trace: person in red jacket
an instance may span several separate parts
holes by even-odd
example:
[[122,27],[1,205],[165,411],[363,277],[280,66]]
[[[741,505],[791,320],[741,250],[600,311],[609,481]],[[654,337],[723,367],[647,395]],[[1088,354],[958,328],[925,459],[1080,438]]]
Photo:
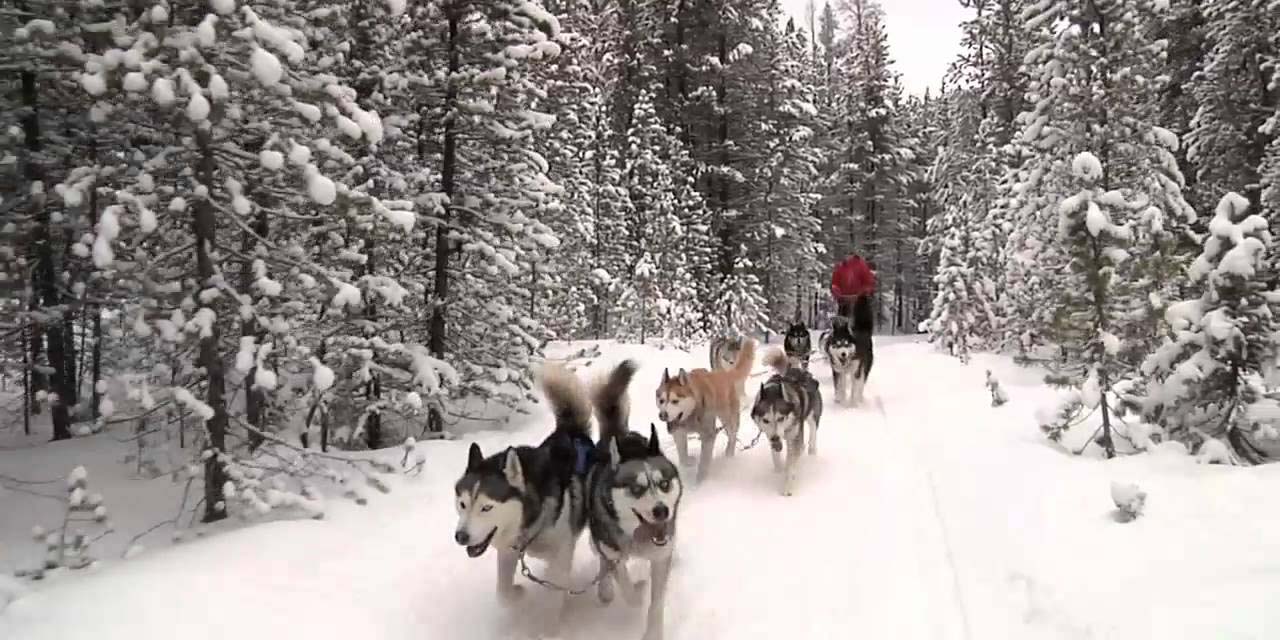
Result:
[[855,254],[846,258],[832,270],[831,293],[837,304],[838,315],[851,319],[856,330],[872,331],[873,318],[870,305],[870,297],[875,291],[876,279],[873,271],[862,257]]

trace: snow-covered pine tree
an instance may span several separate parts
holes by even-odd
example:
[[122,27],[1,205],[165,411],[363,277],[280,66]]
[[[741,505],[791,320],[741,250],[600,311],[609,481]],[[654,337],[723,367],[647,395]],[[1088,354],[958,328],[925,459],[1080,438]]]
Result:
[[625,185],[631,204],[626,226],[626,241],[622,248],[628,258],[621,268],[617,323],[619,337],[643,342],[656,337],[685,345],[695,337],[694,328],[701,324],[700,307],[694,273],[689,264],[690,255],[686,225],[695,222],[702,209],[701,200],[681,170],[689,164],[681,144],[659,119],[655,110],[651,91],[641,91],[634,102],[624,167]]
[[[1006,252],[1007,239],[1016,231],[1028,231],[1010,221],[1011,202],[1020,196],[1016,189],[1027,146],[1015,137],[1019,130],[1018,115],[1027,110],[1026,93],[1031,68],[1023,64],[1029,50],[1048,36],[1043,32],[1024,29],[1023,13],[1027,3],[1023,0],[960,0],[962,5],[974,10],[972,18],[962,23],[962,52],[947,74],[957,96],[962,96],[979,121],[975,127],[969,117],[948,119],[951,128],[963,127],[978,133],[963,144],[974,153],[964,155],[958,166],[964,169],[964,188],[950,194],[949,198],[969,201],[961,210],[980,209],[972,227],[975,233],[973,275],[990,281],[992,292],[987,298],[994,309],[993,325],[985,333],[989,348],[1010,345],[1009,337],[1022,338],[1035,334],[1026,312],[1044,308],[1034,299],[1043,292],[1034,261],[1021,261]],[[934,189],[946,190],[948,182],[939,181]]]
[[1115,387],[1129,375],[1131,369],[1120,360],[1122,339],[1117,329],[1132,311],[1129,304],[1132,299],[1121,268],[1131,260],[1127,248],[1132,245],[1136,207],[1119,190],[1103,190],[1106,172],[1098,157],[1083,151],[1072,160],[1071,172],[1080,190],[1062,201],[1057,208],[1060,216],[1058,231],[1065,261],[1059,274],[1061,299],[1055,309],[1054,337],[1062,346],[1074,367],[1069,373],[1069,384],[1079,389],[1079,403],[1101,414],[1101,434],[1096,440],[1108,458],[1115,456],[1114,425],[1116,406],[1112,397]]
[[820,223],[811,210],[818,197],[814,186],[822,160],[815,130],[817,110],[814,104],[813,86],[806,83],[805,71],[808,67],[808,38],[789,20],[783,30],[766,33],[760,54],[766,85],[758,123],[759,147],[765,160],[755,168],[756,196],[748,208],[747,242],[755,249],[753,262],[767,303],[766,331],[783,332],[790,322],[800,315],[823,276],[819,255],[822,247],[818,239]]
[[626,276],[619,245],[632,207],[623,183],[622,136],[612,128],[617,121],[613,109],[623,92],[635,89],[618,85],[622,10],[612,3],[570,2],[560,19],[569,40],[559,58],[539,71],[558,122],[546,139],[549,177],[564,190],[551,224],[563,240],[547,267],[556,270],[557,288],[543,292],[539,310],[551,329],[563,337],[588,337],[598,339],[611,335],[615,279]]
[[1196,107],[1187,138],[1187,154],[1196,171],[1195,202],[1208,208],[1220,194],[1229,191],[1238,192],[1250,202],[1258,202],[1261,189],[1259,171],[1269,145],[1278,135],[1263,126],[1280,104],[1280,91],[1274,87],[1276,51],[1273,40],[1280,29],[1280,13],[1273,3],[1254,0],[1224,0],[1203,4],[1206,50],[1202,64],[1191,78],[1190,88]]
[[[542,325],[528,314],[534,265],[560,244],[554,231],[540,220],[547,208],[556,205],[560,189],[547,179],[548,165],[537,149],[556,119],[537,105],[542,93],[530,66],[545,64],[561,52],[559,21],[535,2],[472,0],[424,2],[409,6],[409,17],[417,29],[412,35],[410,66],[405,72],[416,87],[419,162],[438,178],[420,198],[428,234],[423,244],[431,259],[415,266],[430,283],[424,299],[428,319],[426,340],[432,357],[451,361],[463,382],[452,395],[485,398],[511,408],[532,400],[531,359],[549,336]],[[446,418],[439,407],[431,407],[427,429],[442,432]]]
[[1267,219],[1248,212],[1249,202],[1234,192],[1222,197],[1209,227],[1202,252],[1189,269],[1189,277],[1199,296],[1170,306],[1166,314],[1174,334],[1144,362],[1144,373],[1154,378],[1143,411],[1148,420],[1163,427],[1163,436],[1199,450],[1212,459],[1229,447],[1238,461],[1256,464],[1268,459],[1247,437],[1256,430],[1248,410],[1262,395],[1262,375],[1276,357],[1276,336],[1280,334],[1280,299],[1269,287],[1272,240]]
[[854,252],[867,258],[877,272],[878,285],[875,306],[877,317],[886,318],[900,273],[897,245],[905,241],[904,224],[912,219],[905,193],[913,177],[910,165],[913,156],[905,143],[901,109],[901,88],[891,66],[881,6],[873,0],[855,0],[840,9],[837,15],[843,24],[836,47],[833,93],[833,122],[829,133],[838,148],[829,156],[830,164],[823,201],[824,233],[831,255],[841,257]]
[[[94,24],[108,20],[108,14],[98,8],[57,1],[37,4],[21,3],[0,15],[0,63],[9,79],[0,95],[0,125],[5,129],[0,210],[4,243],[0,258],[6,276],[1,283],[16,322],[11,334],[19,337],[9,349],[22,354],[24,388],[22,413],[26,430],[30,432],[30,415],[49,408],[53,440],[70,439],[77,416],[96,415],[97,392],[92,392],[93,403],[82,403],[83,339],[99,325],[91,317],[100,310],[87,303],[88,270],[84,260],[68,251],[70,243],[93,224],[100,206],[96,198],[97,167],[83,169],[76,159],[95,156],[100,142],[86,109],[88,101],[73,72],[86,53],[98,50],[110,37],[100,29],[82,29],[80,23]],[[76,187],[67,193],[63,181],[71,181]]]
[[[343,136],[368,144],[380,141],[383,131],[378,115],[356,106],[353,92],[317,70],[307,54],[304,26],[294,5],[248,6],[229,1],[212,3],[210,9],[153,7],[115,37],[118,48],[87,56],[80,84],[98,100],[92,114],[132,133],[138,147],[131,159],[131,169],[92,233],[73,246],[134,298],[119,314],[144,354],[136,369],[115,372],[144,417],[163,408],[182,430],[189,414],[198,426],[189,478],[203,484],[204,521],[221,520],[233,504],[256,512],[284,506],[318,509],[310,478],[346,482],[343,473],[319,464],[303,448],[261,428],[232,405],[233,387],[241,381],[283,411],[301,391],[316,399],[334,385],[334,371],[311,357],[325,345],[309,340],[317,317],[357,310],[368,296],[402,297],[395,282],[355,284],[350,251],[339,251],[338,259],[319,258],[339,240],[325,224],[327,207],[366,206],[381,223],[403,225],[413,214],[389,207],[326,176],[349,168],[353,158],[332,140]],[[276,459],[296,458],[291,469],[251,462],[255,446],[268,441]],[[431,362],[415,359],[408,368],[423,379],[439,375]],[[290,486],[275,483],[293,476],[302,480]],[[308,313],[313,304],[325,311]]]
[[936,247],[938,263],[934,279],[935,293],[927,326],[932,338],[944,349],[966,361],[971,349],[993,346],[1000,327],[996,304],[996,282],[999,275],[996,231],[986,218],[993,205],[998,153],[983,141],[992,138],[988,128],[993,119],[981,119],[980,95],[968,90],[956,90],[946,97],[949,128],[945,133],[944,146],[930,172],[939,214],[930,221],[931,248]]
[[1094,152],[1105,168],[1098,185],[1102,192],[1117,191],[1135,211],[1133,261],[1125,266],[1125,282],[1145,295],[1133,304],[1147,308],[1110,330],[1123,339],[1126,352],[1121,359],[1134,366],[1162,334],[1163,304],[1178,293],[1176,275],[1189,258],[1186,230],[1196,216],[1181,194],[1184,182],[1173,153],[1178,147],[1177,137],[1152,121],[1152,101],[1165,81],[1160,74],[1164,43],[1150,41],[1146,28],[1160,3],[1144,2],[1042,2],[1026,12],[1028,29],[1041,32],[1044,40],[1026,59],[1035,72],[1029,92],[1035,107],[1021,117],[1027,160],[1022,164],[1012,197],[1004,199],[997,217],[1013,225],[1008,247],[1010,262],[1006,283],[1020,289],[1010,309],[1024,338],[1039,342],[1065,330],[1068,334],[1084,329],[1063,325],[1063,317],[1050,315],[1067,293],[1053,273],[1069,260],[1053,233],[1058,224],[1058,203],[1074,190],[1069,165],[1080,152]]

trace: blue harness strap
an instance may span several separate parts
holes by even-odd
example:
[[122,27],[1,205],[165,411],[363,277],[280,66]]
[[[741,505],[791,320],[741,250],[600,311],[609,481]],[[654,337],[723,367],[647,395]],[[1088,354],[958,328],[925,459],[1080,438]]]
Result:
[[575,464],[575,474],[582,476],[586,476],[588,469],[590,456],[596,445],[587,437],[582,436],[572,437],[572,441],[576,455]]

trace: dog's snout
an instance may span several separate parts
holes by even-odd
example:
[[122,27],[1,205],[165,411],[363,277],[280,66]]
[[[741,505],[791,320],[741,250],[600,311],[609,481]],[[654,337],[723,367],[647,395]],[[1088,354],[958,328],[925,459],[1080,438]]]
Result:
[[457,544],[462,545],[468,545],[470,541],[470,537],[468,533],[464,530],[457,530],[454,537]]
[[658,521],[665,521],[670,515],[669,508],[664,503],[659,503],[652,510],[653,517]]
[[659,414],[659,419],[662,421],[666,422],[668,418],[668,413],[665,411],[660,411]]

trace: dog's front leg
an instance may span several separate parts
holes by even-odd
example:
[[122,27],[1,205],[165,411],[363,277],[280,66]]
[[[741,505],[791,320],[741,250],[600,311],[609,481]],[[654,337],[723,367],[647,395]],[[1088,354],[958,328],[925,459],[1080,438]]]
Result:
[[773,449],[771,444],[770,450],[773,466],[775,472],[781,472],[783,469],[782,456],[781,452]]
[[627,563],[627,556],[624,555],[617,560],[614,566],[614,575],[623,594],[623,598],[626,603],[631,606],[639,606],[642,601],[641,591],[645,585],[643,581],[636,582],[632,579]]
[[706,422],[710,422],[709,426],[704,422],[701,434],[701,439],[699,455],[699,462],[696,477],[696,481],[700,484],[705,480],[708,475],[714,453],[714,441],[716,437],[716,432],[714,424],[714,417]]
[[793,495],[794,485],[798,471],[798,466],[802,453],[803,443],[801,438],[798,433],[797,436],[787,440],[786,453],[786,464],[783,482],[782,495],[787,496]]
[[514,577],[519,554],[512,549],[497,549],[498,556],[497,567],[497,591],[500,600],[508,604],[514,602],[522,597],[524,592],[523,585],[514,585]]
[[600,564],[597,576],[598,583],[597,588],[598,595],[600,600],[603,605],[608,605],[614,600],[615,594],[614,588],[615,578],[613,567],[607,559],[601,554],[597,554],[598,559]]
[[[570,583],[574,551],[576,545],[570,543],[566,548],[559,551],[550,564],[551,581],[562,589],[569,589],[573,586]],[[568,591],[560,591],[557,595],[559,602],[557,609],[550,624],[549,633],[553,635],[558,635],[568,610],[569,596]]]
[[808,444],[808,455],[816,455],[817,449],[817,435],[819,424],[819,419],[815,413],[809,420],[810,426],[810,436]]
[[[724,423],[727,440],[725,452],[725,457],[734,457],[737,449],[738,442],[737,438],[740,422],[740,412],[734,411]],[[712,430],[712,437],[714,440],[714,422],[709,426]]]
[[686,468],[692,466],[692,461],[688,452],[688,428],[682,428],[670,430],[674,441],[681,466]]
[[671,567],[672,557],[668,555],[651,561],[651,582],[650,601],[643,640],[662,640],[664,635],[665,617],[665,596],[668,586]]
[[865,375],[860,372],[858,376],[854,378],[853,387],[853,402],[855,406],[861,406],[864,402],[864,394],[866,379]]

